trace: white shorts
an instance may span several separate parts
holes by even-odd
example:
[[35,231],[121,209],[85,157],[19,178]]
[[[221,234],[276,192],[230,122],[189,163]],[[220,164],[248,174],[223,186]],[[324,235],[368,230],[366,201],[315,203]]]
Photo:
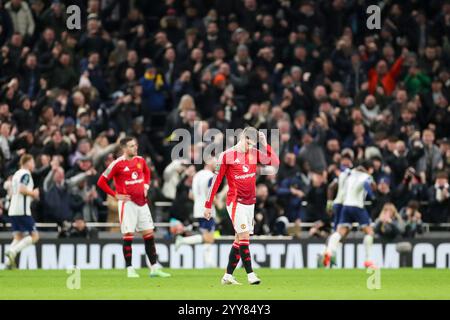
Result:
[[147,204],[143,206],[139,206],[132,201],[118,201],[118,211],[122,234],[140,232],[145,230],[154,229],[153,221],[150,210]]
[[250,205],[247,205],[236,202],[231,202],[227,207],[227,211],[232,221],[236,233],[250,232],[248,233],[253,234],[254,226],[254,204]]

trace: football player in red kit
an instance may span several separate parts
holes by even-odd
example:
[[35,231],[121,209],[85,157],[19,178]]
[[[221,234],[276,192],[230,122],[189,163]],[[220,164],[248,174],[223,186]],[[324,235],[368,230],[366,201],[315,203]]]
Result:
[[[256,172],[258,164],[269,165],[277,167],[279,164],[279,158],[268,143],[264,134],[259,132],[254,127],[246,127],[242,133],[237,144],[220,154],[217,164],[215,174],[205,206],[204,216],[208,220],[211,216],[211,209],[214,197],[224,176],[227,178],[229,189],[226,202],[227,210],[233,224],[235,231],[235,240],[230,251],[229,260],[226,272],[222,279],[222,284],[239,284],[233,276],[233,272],[241,258],[247,274],[249,284],[259,284],[261,281],[252,270],[251,257],[249,247],[249,240],[250,236],[253,232],[254,218],[254,207],[256,200]],[[258,141],[263,150],[261,151],[255,148]]]
[[[120,145],[124,154],[112,162],[99,178],[97,185],[105,192],[118,200],[118,211],[121,230],[123,237],[123,252],[126,264],[128,277],[133,278],[140,277],[132,266],[132,243],[135,231],[141,233],[144,239],[145,246],[145,250],[151,265],[150,277],[168,277],[171,275],[161,270],[161,266],[157,261],[157,257],[153,232],[154,226],[150,210],[147,203],[147,192],[149,188],[150,180],[150,171],[144,158],[137,156],[138,145],[136,140],[131,137],[126,137],[120,140]],[[113,179],[116,191],[112,190],[108,184],[109,179]]]

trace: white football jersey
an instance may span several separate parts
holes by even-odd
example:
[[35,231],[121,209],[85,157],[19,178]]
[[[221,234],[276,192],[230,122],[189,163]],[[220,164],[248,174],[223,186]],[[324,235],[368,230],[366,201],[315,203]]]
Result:
[[[210,187],[214,176],[213,172],[209,170],[203,169],[198,172],[194,175],[192,185],[192,189],[194,200],[194,211],[193,218],[203,218],[204,216],[203,214],[205,209],[204,205],[207,199]],[[215,209],[213,205],[211,211],[212,217],[215,217]]]
[[364,203],[367,193],[364,187],[365,181],[371,182],[372,178],[369,174],[353,169],[349,175],[346,182],[344,199],[343,204],[345,206],[351,206],[360,208],[364,208]]
[[11,186],[11,200],[8,212],[8,216],[21,216],[26,215],[31,216],[31,212],[30,205],[33,198],[29,196],[22,195],[19,191],[21,185],[25,186],[29,191],[32,191],[34,187],[34,184],[30,170],[24,169],[19,169],[13,176]]
[[346,168],[345,170],[340,173],[337,179],[338,183],[338,190],[335,198],[333,202],[333,204],[342,204],[344,200],[345,191],[347,179],[349,176],[351,172],[351,168]]

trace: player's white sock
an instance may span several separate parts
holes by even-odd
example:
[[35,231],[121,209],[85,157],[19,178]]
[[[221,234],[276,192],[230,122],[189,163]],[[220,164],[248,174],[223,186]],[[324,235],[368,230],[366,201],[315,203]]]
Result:
[[365,250],[365,261],[370,261],[371,259],[371,253],[373,242],[373,237],[374,236],[366,234],[363,240],[363,242]]
[[14,238],[11,243],[9,247],[9,251],[15,250],[13,248],[18,244],[20,240],[18,240],[15,238]]
[[13,254],[17,254],[27,247],[33,243],[32,238],[32,237],[28,235],[16,243],[13,247],[9,249]]
[[196,235],[194,235],[186,237],[183,237],[181,241],[184,244],[199,244],[203,242],[203,236],[200,234]]
[[213,267],[213,264],[211,250],[212,247],[210,243],[206,243],[205,245],[204,243],[204,261],[205,267]]
[[337,248],[341,239],[341,235],[337,232],[336,232],[332,234],[329,239],[326,251],[328,254],[335,255]]

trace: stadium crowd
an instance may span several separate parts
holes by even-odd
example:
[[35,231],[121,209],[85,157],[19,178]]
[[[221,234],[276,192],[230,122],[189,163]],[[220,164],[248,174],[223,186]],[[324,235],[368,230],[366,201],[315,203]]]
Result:
[[[450,0],[414,1],[371,1],[341,0],[319,1],[297,0],[162,0],[145,1],[93,0],[84,1],[0,0],[0,219],[7,222],[8,194],[11,177],[17,169],[20,156],[26,153],[33,155],[37,163],[33,178],[40,191],[39,199],[32,204],[36,221],[83,225],[85,221],[116,221],[116,201],[96,187],[98,176],[117,156],[119,138],[127,134],[135,136],[139,144],[139,153],[147,159],[152,168],[152,187],[149,194],[150,201],[170,201],[169,215],[187,225],[192,222],[192,177],[202,166],[170,158],[175,129],[183,128],[194,134],[214,127],[223,132],[249,125],[261,129],[280,129],[279,151],[282,162],[277,175],[258,177],[255,234],[286,234],[286,221],[295,222],[297,234],[300,222],[315,222],[309,234],[323,236],[330,230],[329,201],[333,196],[327,186],[336,178],[342,164],[350,161],[355,165],[365,159],[372,159],[377,189],[369,207],[377,234],[389,240],[401,235],[409,237],[421,231],[421,222],[448,222],[450,214],[449,176],[450,168]],[[66,7],[72,3],[81,7],[82,30],[67,30],[66,25]],[[381,30],[368,30],[366,8],[372,4],[381,5]],[[219,226],[222,233],[232,232],[226,217]],[[191,157],[195,157],[197,145],[193,145]],[[218,215],[227,217],[222,208]]]

